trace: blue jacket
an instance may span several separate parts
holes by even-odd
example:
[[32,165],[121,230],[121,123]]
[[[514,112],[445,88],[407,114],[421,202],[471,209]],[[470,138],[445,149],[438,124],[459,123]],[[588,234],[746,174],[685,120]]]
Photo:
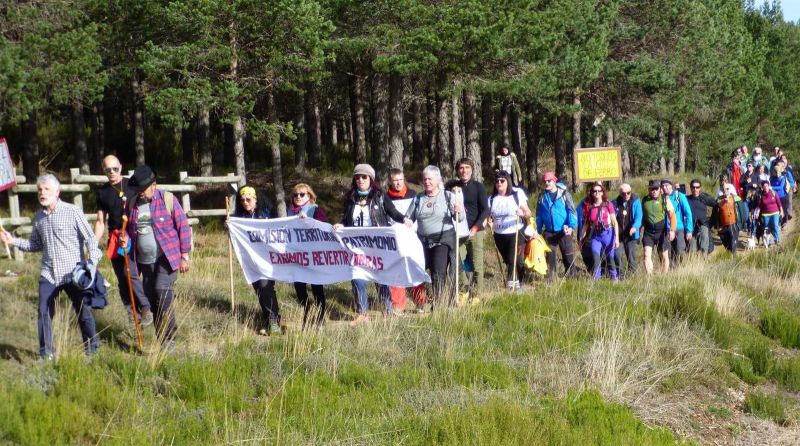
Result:
[[[631,194],[630,204],[626,203],[620,195],[612,202],[616,209],[617,215],[617,219],[620,229],[620,238],[628,239],[630,228],[636,228],[636,230],[632,240],[639,240],[640,236],[640,229],[642,225],[643,213],[641,199],[635,194]],[[630,216],[630,227],[623,227],[624,218],[623,211],[629,212]]]
[[554,198],[548,190],[542,192],[537,203],[536,215],[537,229],[538,232],[559,232],[563,231],[563,227],[567,226],[573,229],[577,229],[577,216],[574,204],[570,195],[566,188],[558,187]]
[[773,190],[778,196],[779,198],[783,198],[787,195],[786,186],[788,180],[790,186],[791,188],[792,181],[789,180],[789,174],[786,175],[780,175],[776,176],[772,175],[770,177],[770,183]]
[[[675,231],[683,230],[687,233],[693,233],[694,226],[692,212],[688,200],[684,194],[676,190],[669,197],[673,205],[675,211],[676,223]],[[667,228],[671,230],[669,222],[667,219]]]
[[72,273],[72,283],[79,289],[82,296],[84,304],[88,305],[93,309],[103,309],[107,304],[107,290],[105,284],[105,280],[99,270],[92,264],[84,260],[77,264]]

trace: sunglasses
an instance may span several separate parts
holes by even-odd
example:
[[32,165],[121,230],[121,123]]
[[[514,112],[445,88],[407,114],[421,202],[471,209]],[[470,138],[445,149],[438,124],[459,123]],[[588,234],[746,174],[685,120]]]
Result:
[[603,191],[598,189],[596,190],[592,190],[592,193],[598,194],[596,193],[602,193]]
[[306,196],[307,195],[306,192],[297,192],[299,193],[294,193],[291,195],[295,198],[302,198]]
[[363,175],[363,174],[361,175],[354,175],[354,179],[359,180],[365,180],[369,179],[369,176],[367,175]]
[[121,171],[121,167],[108,167],[103,169],[106,174],[108,174],[114,172],[119,172]]
[[698,185],[697,186],[693,185],[692,185],[691,188],[694,189],[699,189],[702,187]]
[[547,179],[546,178],[545,183],[555,182],[555,181],[551,179]]
[[498,183],[505,183],[506,181],[506,179],[496,179],[495,182]]

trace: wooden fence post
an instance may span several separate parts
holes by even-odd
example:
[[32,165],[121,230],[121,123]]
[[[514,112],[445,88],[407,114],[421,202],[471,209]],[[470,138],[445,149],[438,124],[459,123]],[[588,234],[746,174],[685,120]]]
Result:
[[[77,206],[80,210],[82,214],[84,210],[83,205],[83,197],[81,192],[75,192],[73,199],[73,204]],[[81,174],[79,168],[70,168],[70,183],[77,184],[76,181],[77,177]]]

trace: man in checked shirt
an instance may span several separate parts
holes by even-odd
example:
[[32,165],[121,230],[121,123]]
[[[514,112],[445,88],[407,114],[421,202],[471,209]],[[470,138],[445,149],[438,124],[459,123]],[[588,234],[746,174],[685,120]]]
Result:
[[126,233],[120,235],[120,246],[127,246],[127,239],[131,240],[131,259],[137,263],[145,293],[152,306],[156,333],[167,351],[171,351],[175,346],[176,320],[172,306],[174,294],[174,286],[178,272],[185,273],[189,271],[189,257],[192,235],[186,214],[173,194],[157,189],[155,172],[148,166],[144,165],[136,168],[128,183],[131,192],[136,194],[136,198],[129,198],[125,213],[128,219]]
[[55,352],[52,333],[52,320],[55,308],[55,299],[62,290],[66,291],[77,314],[85,351],[87,355],[91,355],[98,349],[99,345],[94,318],[89,304],[84,304],[81,291],[72,283],[72,271],[78,263],[85,259],[88,252],[89,266],[95,269],[101,255],[91,227],[80,209],[59,199],[60,183],[55,176],[47,174],[37,178],[38,199],[42,208],[35,213],[31,235],[29,240],[16,238],[6,231],[0,232],[0,241],[13,245],[24,251],[42,251],[41,268],[39,282],[38,334],[40,356],[46,360],[53,360]]

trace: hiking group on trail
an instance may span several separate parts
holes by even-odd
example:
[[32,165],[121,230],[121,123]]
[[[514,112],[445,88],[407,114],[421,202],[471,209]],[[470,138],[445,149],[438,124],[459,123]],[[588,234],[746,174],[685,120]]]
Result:
[[[792,197],[798,187],[787,157],[778,147],[768,160],[757,146],[749,156],[745,145],[732,151],[730,163],[709,195],[699,179],[689,181],[689,191],[669,179],[650,179],[645,197],[636,196],[629,183],[621,183],[614,199],[603,183],[589,183],[577,207],[566,184],[549,171],[542,175],[543,188],[531,209],[526,191],[520,186],[521,170],[515,156],[504,147],[496,159],[492,194],[474,176],[475,162],[465,157],[455,164],[457,178],[445,183],[439,168],[430,164],[422,170],[422,192],[410,190],[401,169],[389,169],[386,190],[370,164],[356,164],[349,187],[344,193],[343,213],[332,228],[387,226],[391,224],[415,225],[432,283],[428,291],[424,283],[411,287],[411,299],[418,314],[438,308],[478,302],[484,288],[485,232],[491,233],[507,290],[517,290],[529,283],[535,270],[550,284],[560,277],[575,278],[581,274],[574,252],[579,251],[589,278],[599,280],[606,274],[613,282],[631,278],[638,272],[637,245],[642,244],[645,273],[654,274],[656,252],[662,273],[681,263],[686,255],[708,256],[714,249],[710,230],[715,229],[724,248],[736,256],[741,232],[746,232],[746,249],[780,244],[783,227],[792,217]],[[102,161],[108,182],[97,191],[97,220],[93,230],[79,208],[59,200],[60,182],[50,173],[37,178],[39,205],[28,241],[0,231],[0,241],[27,251],[42,251],[39,285],[38,331],[40,357],[54,358],[52,327],[55,297],[65,290],[78,317],[85,353],[90,356],[100,347],[91,308],[103,308],[106,290],[85,283],[105,282],[96,270],[102,255],[97,245],[108,228],[107,254],[118,282],[120,298],[137,330],[152,324],[166,352],[173,349],[177,328],[174,306],[174,287],[178,273],[189,272],[192,235],[186,214],[174,195],[157,187],[155,173],[148,165],[136,167],[130,179],[123,178],[121,162],[111,154]],[[263,316],[257,332],[266,336],[284,333],[274,280],[264,279],[252,283]],[[249,183],[237,189],[233,217],[263,219],[278,217],[265,193]],[[302,324],[320,325],[325,321],[326,295],[323,285],[294,282],[295,295],[304,310]],[[288,215],[329,222],[311,185],[302,182],[293,186]],[[403,315],[407,305],[406,288],[374,283],[386,315]],[[355,314],[351,326],[369,322],[368,280],[352,279],[351,286]],[[396,200],[412,201],[404,213],[393,204]],[[309,284],[315,305],[308,299]]]

